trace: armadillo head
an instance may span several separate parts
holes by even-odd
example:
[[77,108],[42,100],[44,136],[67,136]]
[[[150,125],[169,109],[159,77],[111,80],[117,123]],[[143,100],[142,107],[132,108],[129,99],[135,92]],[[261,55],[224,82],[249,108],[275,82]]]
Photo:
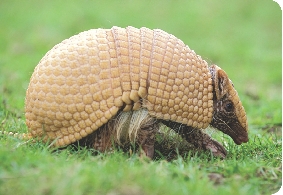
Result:
[[212,77],[214,90],[213,91],[214,96],[213,99],[213,105],[214,109],[212,122],[209,124],[213,127],[216,128],[224,133],[228,135],[233,139],[235,143],[239,145],[244,142],[248,142],[248,125],[247,120],[246,113],[239,98],[237,91],[236,91],[232,82],[228,77],[226,73],[222,69],[215,65],[209,67]]

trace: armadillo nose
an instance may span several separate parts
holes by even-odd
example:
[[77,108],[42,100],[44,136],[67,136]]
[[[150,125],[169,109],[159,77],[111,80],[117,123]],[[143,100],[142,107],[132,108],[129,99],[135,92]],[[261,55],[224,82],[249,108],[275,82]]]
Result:
[[243,137],[242,141],[243,143],[247,143],[249,140],[248,136],[244,136],[246,137]]
[[241,145],[243,143],[247,143],[249,140],[248,136],[240,136],[238,137],[236,138],[238,139],[234,139],[234,141],[237,145]]

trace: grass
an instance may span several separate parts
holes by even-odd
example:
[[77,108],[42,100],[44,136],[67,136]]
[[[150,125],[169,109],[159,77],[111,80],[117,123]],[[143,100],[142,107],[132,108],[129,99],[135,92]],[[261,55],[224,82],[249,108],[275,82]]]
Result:
[[137,27],[159,28],[173,34],[182,40],[210,63],[215,63],[224,69],[234,83],[248,114],[250,141],[246,144],[239,146],[235,145],[230,138],[219,133],[213,133],[214,137],[222,142],[229,153],[225,160],[212,157],[209,153],[198,153],[186,158],[178,158],[170,162],[161,159],[154,161],[119,153],[92,155],[91,151],[85,150],[74,151],[70,148],[55,152],[45,144],[38,142],[28,142],[6,135],[0,135],[0,194],[221,194],[271,194],[277,192],[282,184],[282,77],[281,67],[282,61],[281,53],[282,33],[281,11],[279,6],[271,0],[251,1],[172,1],[85,1],[10,1],[2,0],[0,4],[0,130],[19,132],[28,131],[24,122],[24,105],[25,91],[34,67],[48,50],[62,40],[80,32],[92,28],[109,28],[114,25],[124,27],[129,25]]

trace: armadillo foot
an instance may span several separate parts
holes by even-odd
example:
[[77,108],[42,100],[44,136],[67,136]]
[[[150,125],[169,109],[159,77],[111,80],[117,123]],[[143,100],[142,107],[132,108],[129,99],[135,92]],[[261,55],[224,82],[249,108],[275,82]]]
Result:
[[141,146],[141,149],[140,156],[145,156],[151,159],[153,159],[154,153],[154,145],[149,145],[143,144],[145,145]]
[[218,142],[214,140],[208,136],[209,138],[209,140],[204,140],[203,145],[203,146],[206,150],[210,150],[214,156],[219,156],[217,157],[225,158],[227,154],[227,152],[225,148]]

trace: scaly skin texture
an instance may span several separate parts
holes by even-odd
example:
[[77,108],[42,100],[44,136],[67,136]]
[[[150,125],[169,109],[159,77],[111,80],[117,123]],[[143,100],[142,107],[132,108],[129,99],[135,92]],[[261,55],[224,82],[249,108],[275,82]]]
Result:
[[[109,29],[96,29],[83,32],[63,41],[54,47],[44,56],[36,67],[32,75],[26,95],[25,108],[26,123],[29,129],[29,136],[51,141],[58,147],[66,146],[89,136],[94,136],[92,141],[87,143],[102,145],[98,149],[103,151],[107,144],[100,144],[105,132],[99,130],[120,112],[124,113],[146,109],[146,118],[150,121],[155,120],[156,122],[149,125],[133,120],[126,123],[137,124],[140,128],[132,128],[138,138],[137,141],[145,151],[147,156],[153,156],[155,134],[160,123],[167,121],[184,125],[196,131],[203,129],[211,125],[230,135],[237,144],[248,141],[246,115],[237,93],[225,72],[215,65],[209,67],[205,61],[179,39],[159,29],[152,30],[145,28],[138,29],[133,27],[122,28],[113,27]],[[187,141],[194,143],[193,139],[200,140],[196,142],[207,144],[206,149],[218,148],[218,152],[222,150],[218,143],[211,141],[203,135],[190,137],[184,136]],[[183,136],[187,133],[179,133]]]

